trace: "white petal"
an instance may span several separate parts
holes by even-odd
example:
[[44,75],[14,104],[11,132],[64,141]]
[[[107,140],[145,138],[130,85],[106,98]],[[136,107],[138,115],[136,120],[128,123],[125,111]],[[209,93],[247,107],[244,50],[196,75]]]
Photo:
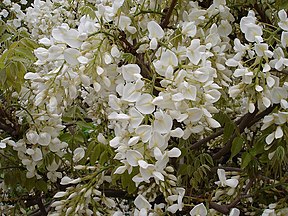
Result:
[[50,46],[51,44],[51,40],[47,38],[43,38],[39,40],[39,43],[45,45],[46,46]]
[[143,114],[151,114],[155,109],[155,107],[153,103],[152,105],[153,97],[149,94],[143,94],[137,99],[136,104],[136,108]]
[[189,85],[183,92],[183,94],[184,98],[190,100],[194,101],[196,100],[197,92],[197,88],[195,86],[191,85]]
[[49,133],[45,132],[41,132],[39,135],[38,143],[43,146],[48,146],[51,140],[51,135]]
[[122,72],[123,78],[127,81],[135,81],[141,78],[142,76],[140,74],[141,70],[139,66],[136,64],[130,64],[122,66]]
[[119,114],[115,112],[112,112],[108,117],[108,119],[113,120],[129,120],[130,118],[130,116],[126,114],[122,113]]
[[117,148],[120,144],[121,138],[118,136],[114,137],[113,139],[109,141],[109,145],[113,148]]
[[190,211],[190,216],[200,216],[198,215],[202,216],[206,216],[207,214],[207,210],[204,204],[202,203],[201,203],[197,205]]
[[269,145],[272,143],[275,137],[275,132],[272,132],[272,133],[268,135],[265,139],[266,143]]
[[249,113],[253,113],[255,109],[255,107],[254,103],[250,102],[248,106]]
[[173,123],[171,116],[165,113],[161,112],[155,112],[154,114],[155,118],[154,123],[154,130],[158,131],[160,133],[166,133],[170,132],[170,131],[172,127]]
[[226,180],[226,185],[231,187],[234,188],[238,185],[239,181],[236,179],[230,179]]
[[255,88],[257,92],[259,92],[263,91],[263,87],[258,85],[257,84]]
[[166,209],[173,214],[177,213],[175,212],[179,210],[179,204],[174,204],[170,206]]
[[127,162],[132,166],[138,166],[138,161],[142,159],[143,157],[141,153],[135,150],[128,150],[126,153]]
[[282,126],[277,126],[277,128],[275,132],[275,139],[279,139],[279,138],[283,137],[283,131],[281,127]]
[[4,149],[5,147],[6,149],[6,143],[0,142],[0,148]]
[[130,120],[130,124],[132,128],[137,128],[142,122],[144,118],[144,117],[138,110],[133,107],[129,110]]
[[76,49],[71,48],[67,48],[64,52],[64,58],[67,63],[73,66],[77,65],[78,63],[79,65],[79,62],[77,58],[81,55],[80,51]]
[[39,161],[43,159],[42,152],[39,148],[34,149],[35,152],[34,153],[32,156],[33,161]]
[[220,123],[214,119],[212,118],[206,118],[207,121],[210,127],[214,128],[218,128],[221,127]]
[[71,184],[72,180],[70,177],[66,176],[64,176],[61,180],[60,184],[62,185],[66,185]]
[[177,148],[176,147],[172,148],[169,152],[168,150],[168,156],[171,157],[179,157],[181,155],[181,151]]
[[155,159],[159,161],[160,160],[163,158],[163,155],[161,151],[158,147],[155,147],[154,150],[154,155]]
[[80,161],[85,155],[85,150],[81,147],[79,147],[75,149],[73,153],[73,161],[76,162]]
[[146,161],[142,160],[138,160],[138,162],[139,166],[143,168],[144,169],[146,169],[148,167],[148,163]]
[[145,199],[145,197],[140,194],[136,197],[136,198],[134,202],[135,206],[139,209],[146,208],[144,209],[149,209],[151,208],[151,204]]
[[24,79],[31,80],[37,79],[41,78],[39,74],[37,73],[28,72],[28,74],[27,72],[24,76]]
[[83,42],[80,39],[79,35],[80,35],[78,31],[74,29],[70,29],[72,30],[68,30],[66,34],[65,32],[63,39],[70,47],[75,48],[80,48]]
[[173,137],[181,138],[184,134],[184,132],[181,128],[177,128],[173,130],[171,130],[170,135]]
[[150,125],[140,125],[135,131],[137,135],[139,135],[144,143],[145,143],[150,140],[152,130]]
[[164,181],[164,177],[163,174],[157,171],[155,171],[154,170],[153,175],[157,180]]
[[240,64],[239,61],[238,61],[233,58],[228,59],[225,63],[226,65],[232,67],[236,67]]
[[152,38],[152,39],[149,44],[149,48],[153,50],[155,50],[157,48],[158,44],[157,39],[156,38]]
[[87,64],[89,61],[89,59],[83,56],[80,56],[76,59],[82,64]]
[[164,36],[164,32],[160,25],[156,22],[154,21],[150,21],[147,25],[148,30],[149,32],[149,36],[148,36],[150,39],[155,38],[160,39]]
[[240,214],[240,210],[236,208],[232,208],[229,214],[229,216],[239,216]]
[[217,171],[218,177],[222,186],[225,186],[226,182],[226,177],[225,170],[223,169],[218,169]]
[[278,14],[279,17],[281,21],[285,21],[287,19],[287,15],[284,9],[283,9],[279,11]]
[[187,109],[187,111],[189,116],[189,120],[194,123],[198,122],[202,117],[203,113],[203,111],[201,109],[197,108],[191,108]]
[[125,166],[121,166],[119,167],[115,170],[114,174],[123,174],[127,169],[127,167]]
[[67,193],[68,192],[64,192],[60,191],[61,192],[57,192],[54,196],[54,198],[60,198],[66,195]]
[[29,131],[26,135],[27,139],[30,143],[35,144],[38,142],[39,136],[37,133],[38,132],[33,131]]
[[148,213],[147,209],[143,208],[142,208],[137,216],[147,216],[148,214]]

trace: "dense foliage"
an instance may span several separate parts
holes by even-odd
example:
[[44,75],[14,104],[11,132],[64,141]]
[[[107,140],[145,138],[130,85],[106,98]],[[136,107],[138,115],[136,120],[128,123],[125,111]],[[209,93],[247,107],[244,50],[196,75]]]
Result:
[[265,216],[288,215],[288,110],[288,49],[288,19],[286,11],[288,4],[282,0],[216,0],[212,1],[164,0],[3,0],[0,4],[0,122],[0,212],[4,215],[139,215],[143,216],[170,215],[261,215]]

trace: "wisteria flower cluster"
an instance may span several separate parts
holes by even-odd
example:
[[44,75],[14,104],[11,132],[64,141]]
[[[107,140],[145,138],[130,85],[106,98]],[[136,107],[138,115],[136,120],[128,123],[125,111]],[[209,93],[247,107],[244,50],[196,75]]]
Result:
[[[57,215],[130,215],[139,216],[174,215],[230,215],[286,215],[288,211],[287,200],[288,136],[287,131],[288,111],[287,51],[288,41],[288,19],[285,9],[270,8],[271,17],[264,12],[265,4],[261,6],[257,0],[253,3],[242,3],[238,9],[233,4],[239,2],[220,0],[209,1],[145,0],[107,0],[87,1],[54,0],[16,1],[4,0],[1,4],[0,18],[4,20],[0,27],[0,44],[4,46],[0,59],[0,76],[4,77],[0,84],[0,177],[0,209],[4,214]],[[20,87],[3,85],[18,77],[23,80]]]

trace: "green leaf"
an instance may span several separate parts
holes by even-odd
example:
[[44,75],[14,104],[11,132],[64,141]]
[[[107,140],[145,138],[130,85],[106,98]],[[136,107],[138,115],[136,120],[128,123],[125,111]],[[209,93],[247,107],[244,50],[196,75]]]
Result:
[[244,169],[249,164],[253,157],[252,156],[249,152],[245,152],[244,154],[243,152],[242,159],[241,169]]
[[37,180],[36,183],[36,189],[37,189],[46,193],[48,190],[47,186],[47,182],[45,182],[45,181],[41,179],[42,180]]
[[15,52],[15,54],[29,59],[31,60],[35,60],[35,57],[30,49],[22,47],[18,47],[14,50]]
[[128,193],[130,194],[134,193],[137,189],[134,182],[131,181],[129,185],[128,183]]
[[223,113],[224,112],[220,112],[214,115],[214,119],[218,121],[221,125],[223,127],[226,123],[231,121],[227,114]]
[[[178,170],[178,175],[183,175],[187,174],[187,165],[185,164],[181,164]],[[189,173],[188,174],[189,176]]]
[[255,156],[261,154],[265,151],[264,149],[265,143],[266,145],[265,140],[265,136],[263,139],[261,138],[256,141],[253,147],[250,151],[251,155]]
[[80,132],[79,132],[75,135],[74,136],[75,141],[82,143],[84,143],[85,139],[84,140],[84,135]]
[[244,139],[241,137],[238,137],[234,138],[234,139],[232,143],[231,152],[231,159],[240,152],[242,148],[244,143],[245,143]]
[[205,158],[208,163],[212,166],[214,165],[213,159],[211,155],[209,154],[205,154]]
[[77,124],[82,130],[82,128],[89,129],[93,129],[93,128],[91,124],[92,123],[88,123],[83,121],[77,121],[76,125]]
[[0,35],[1,35],[5,32],[6,28],[6,27],[5,23],[1,21],[0,24]]
[[109,160],[108,153],[109,152],[105,151],[103,152],[102,152],[99,159],[99,163],[102,165],[103,165]]
[[284,9],[287,10],[288,8],[288,1],[286,0],[276,0],[276,5],[278,8],[278,10]]
[[7,78],[6,74],[6,70],[4,69],[0,69],[0,75],[1,79],[0,80],[0,85],[2,82],[2,85],[4,85],[6,81]]
[[71,140],[71,134],[67,133],[62,133],[64,134],[61,134],[59,138],[61,141],[69,143]]
[[35,187],[36,181],[35,177],[34,177],[30,179],[26,179],[25,186],[27,189],[29,191],[33,189]]
[[8,33],[4,33],[0,38],[0,43],[4,42],[9,39],[12,35]]
[[235,128],[235,124],[231,122],[226,122],[228,123],[225,123],[223,135],[223,142],[225,143],[229,140],[233,133]]
[[91,151],[90,157],[90,161],[91,165],[94,165],[95,163],[98,159],[101,153],[101,145],[100,144],[96,145],[93,149],[93,151]]
[[20,41],[23,46],[26,47],[30,48],[31,52],[32,51],[40,46],[37,44],[37,43],[30,39],[26,37],[24,39],[23,37]]
[[[123,189],[127,188],[129,190],[127,190],[129,194],[133,193],[135,192],[137,188],[136,189],[135,184],[132,180],[133,176],[136,175],[137,169],[133,169],[132,173],[130,174],[129,175],[127,171],[125,171],[121,176],[121,181],[122,187]],[[139,170],[138,171],[139,173]]]
[[94,10],[89,6],[82,6],[79,10],[82,15],[88,15],[91,19],[95,19],[96,17],[95,10]]

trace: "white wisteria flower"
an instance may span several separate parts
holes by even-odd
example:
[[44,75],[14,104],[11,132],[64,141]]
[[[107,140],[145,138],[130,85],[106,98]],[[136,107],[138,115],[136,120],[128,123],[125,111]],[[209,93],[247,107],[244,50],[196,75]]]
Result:
[[148,215],[148,211],[150,210],[152,206],[151,205],[145,198],[145,197],[140,194],[139,194],[134,201],[134,203],[137,208],[135,211],[134,215],[144,216]]
[[229,214],[229,216],[239,216],[240,214],[240,210],[236,208],[232,208]]
[[218,186],[224,187],[228,186],[234,188],[236,188],[239,182],[238,179],[228,179],[227,181],[225,171],[224,169],[218,169],[217,171],[218,177],[220,181],[215,182],[215,184],[220,185]]
[[149,33],[148,37],[151,39],[150,44],[150,49],[156,49],[158,45],[157,39],[158,40],[164,37],[165,34],[163,29],[162,28],[158,23],[154,21],[150,21],[149,23],[148,21],[147,28]]
[[190,216],[206,216],[207,214],[208,213],[206,208],[204,204],[202,203],[201,203],[197,205],[190,211]]
[[84,148],[80,147],[76,148],[73,152],[73,161],[76,162],[80,161],[85,155],[85,151]]
[[279,11],[278,14],[280,21],[281,22],[278,22],[279,27],[286,31],[288,31],[288,20],[286,11],[283,9]]

